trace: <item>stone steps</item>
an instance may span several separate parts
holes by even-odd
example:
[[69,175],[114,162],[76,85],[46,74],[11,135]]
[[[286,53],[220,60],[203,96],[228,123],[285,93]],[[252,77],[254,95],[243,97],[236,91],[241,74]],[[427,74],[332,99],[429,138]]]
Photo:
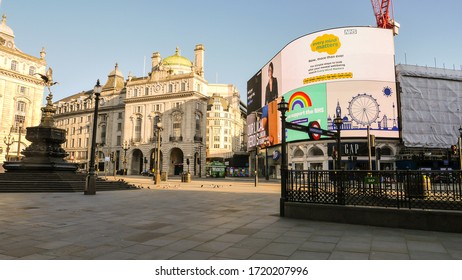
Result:
[[[36,174],[26,173],[18,173],[6,173],[0,174],[0,193],[11,192],[83,192],[85,188],[86,176],[85,174],[66,173],[52,173],[48,174],[40,173]],[[96,184],[96,191],[105,191],[124,190],[137,189],[137,187],[122,180],[116,181],[107,181],[97,177]]]

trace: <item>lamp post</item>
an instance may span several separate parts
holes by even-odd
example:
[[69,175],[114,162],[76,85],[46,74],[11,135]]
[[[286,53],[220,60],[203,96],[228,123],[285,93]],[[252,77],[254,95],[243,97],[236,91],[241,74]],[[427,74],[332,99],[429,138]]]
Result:
[[336,125],[337,129],[337,156],[336,169],[340,170],[341,168],[341,139],[340,134],[342,123],[343,125],[343,120],[340,115],[336,115],[338,116],[334,119],[334,124]]
[[341,182],[341,178],[339,170],[341,170],[341,155],[342,157],[341,148],[341,141],[340,143],[341,138],[340,134],[343,121],[340,115],[336,115],[338,116],[334,119],[334,124],[336,125],[337,129],[337,158],[336,169],[339,171],[336,171],[337,175],[337,179],[338,197],[338,202],[341,206],[345,204],[345,200],[344,189],[343,185]]
[[461,127],[457,130],[459,130],[458,147],[459,151],[458,150],[459,154],[459,169],[462,170],[462,126],[459,126]]
[[286,142],[286,115],[285,115],[289,108],[288,103],[284,99],[284,97],[282,97],[281,101],[278,105],[278,109],[281,113],[281,136],[282,140],[281,147],[281,187],[280,210],[280,216],[283,217],[285,216],[285,211],[284,206],[285,208],[286,192],[287,170],[287,165]]
[[270,144],[269,140],[267,138],[264,143],[265,145],[265,180],[268,181],[269,179],[269,174],[268,157],[268,148]]
[[96,140],[97,124],[99,104],[99,100],[100,94],[102,90],[99,79],[98,79],[93,91],[95,102],[93,121],[93,125],[92,138],[90,155],[89,172],[87,177],[85,190],[84,193],[86,195],[95,195],[96,191],[95,164],[95,158]]
[[130,146],[128,142],[129,141],[124,141],[123,146],[124,154],[124,158],[123,162],[124,166],[124,175],[127,175],[127,170],[126,166],[127,162],[127,150],[131,149],[130,148]]
[[199,165],[199,176],[201,179],[201,162],[202,164],[201,157],[202,142],[202,138],[201,137],[201,142],[199,146],[199,157],[198,161]]
[[161,138],[162,124],[159,119],[159,122],[157,122],[157,135],[158,139],[157,140],[157,156],[155,181],[155,185],[159,185],[161,180],[160,175],[160,154],[161,142]]
[[21,136],[23,124],[20,120],[18,129],[19,131],[18,147],[17,150],[17,159],[19,162],[20,158],[20,154],[21,140]]
[[4,142],[7,147],[6,150],[6,159],[8,162],[9,158],[9,155],[10,147],[13,143],[14,141],[14,137],[11,136],[11,128],[10,131],[8,135],[4,137]]

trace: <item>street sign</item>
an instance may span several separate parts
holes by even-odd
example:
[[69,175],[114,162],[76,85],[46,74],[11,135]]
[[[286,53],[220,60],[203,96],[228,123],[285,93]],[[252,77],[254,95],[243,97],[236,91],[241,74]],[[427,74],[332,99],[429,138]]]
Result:
[[316,121],[311,121],[308,126],[306,126],[289,122],[286,122],[286,128],[289,129],[305,132],[309,134],[310,139],[315,140],[319,140],[321,135],[322,135],[330,137],[337,137],[337,132],[321,129],[319,123]]

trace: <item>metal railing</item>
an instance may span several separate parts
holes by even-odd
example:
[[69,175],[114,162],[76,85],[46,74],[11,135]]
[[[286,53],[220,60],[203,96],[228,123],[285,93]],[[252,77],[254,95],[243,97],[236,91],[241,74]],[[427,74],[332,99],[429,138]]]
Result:
[[396,208],[423,209],[462,210],[462,171],[355,171],[351,170],[345,171],[309,171],[289,170],[285,192],[285,200],[291,202],[346,205],[359,206],[391,207]]

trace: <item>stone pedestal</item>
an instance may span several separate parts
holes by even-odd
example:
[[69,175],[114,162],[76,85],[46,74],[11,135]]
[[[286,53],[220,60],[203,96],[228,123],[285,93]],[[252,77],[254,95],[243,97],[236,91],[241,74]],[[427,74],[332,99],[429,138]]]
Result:
[[45,107],[42,107],[42,116],[40,125],[35,127],[27,127],[26,139],[32,143],[32,144],[21,152],[25,157],[20,161],[8,161],[4,163],[3,167],[9,172],[13,171],[26,172],[75,172],[79,165],[72,163],[68,163],[64,158],[68,155],[60,145],[66,141],[66,130],[54,127],[54,120],[53,116],[56,110],[53,106],[52,101],[52,95],[50,90],[50,94],[47,97],[47,103]]
[[21,152],[25,157],[20,161],[9,161],[4,163],[4,168],[8,171],[36,171],[53,172],[55,171],[64,172],[62,171],[75,172],[79,166],[76,164],[67,162],[64,158],[68,155],[60,145],[66,141],[66,130],[53,127],[48,127],[39,126],[35,127],[27,127],[26,139],[33,143]]

